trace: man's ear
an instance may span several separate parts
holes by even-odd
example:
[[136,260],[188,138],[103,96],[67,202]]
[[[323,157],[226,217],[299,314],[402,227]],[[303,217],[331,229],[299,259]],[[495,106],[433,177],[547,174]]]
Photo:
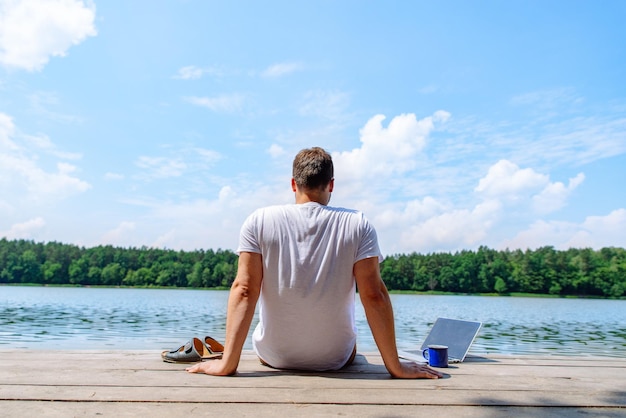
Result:
[[329,192],[333,192],[334,186],[334,179],[333,177],[330,181],[329,186]]
[[291,183],[292,191],[295,192],[296,192],[296,182],[294,178],[291,179]]

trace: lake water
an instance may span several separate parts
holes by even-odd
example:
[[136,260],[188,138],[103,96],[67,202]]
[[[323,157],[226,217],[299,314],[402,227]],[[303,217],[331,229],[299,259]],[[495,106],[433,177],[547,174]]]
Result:
[[[224,339],[228,291],[189,290],[28,287],[0,286],[0,348],[57,349],[121,349],[153,350],[170,349],[194,336],[210,335],[220,340]],[[469,352],[473,354],[501,353],[506,354],[523,354],[596,355],[626,358],[626,300],[612,300],[457,296],[433,296],[394,294],[391,299],[394,307],[398,345],[400,349],[417,349],[435,320],[443,317],[483,322],[483,327]],[[376,350],[362,307],[357,304],[358,348],[363,352]],[[249,337],[245,349],[251,349]]]

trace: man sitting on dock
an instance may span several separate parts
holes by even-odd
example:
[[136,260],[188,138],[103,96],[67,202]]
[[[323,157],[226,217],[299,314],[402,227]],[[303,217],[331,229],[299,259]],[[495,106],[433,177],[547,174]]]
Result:
[[253,348],[263,364],[274,368],[318,371],[337,370],[352,363],[356,354],[355,291],[357,287],[374,338],[388,372],[396,378],[439,378],[442,374],[426,366],[399,361],[396,344],[393,311],[388,293],[380,274],[379,264],[382,259],[375,230],[361,212],[328,206],[334,185],[332,157],[324,150],[318,147],[299,151],[293,162],[292,189],[295,193],[295,204],[266,207],[253,212],[242,226],[238,251],[239,255],[238,270],[229,295],[225,347],[222,359],[202,362],[188,368],[189,372],[216,375],[233,375],[237,370],[242,350],[253,318],[256,305],[259,300],[259,322],[253,334]]

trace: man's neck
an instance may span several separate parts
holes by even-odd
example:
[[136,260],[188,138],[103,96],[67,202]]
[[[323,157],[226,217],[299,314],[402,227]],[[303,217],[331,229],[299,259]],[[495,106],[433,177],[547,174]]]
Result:
[[295,204],[302,204],[314,202],[322,205],[326,205],[327,198],[317,193],[312,193],[296,192],[295,197]]
[[329,203],[334,186],[334,179],[331,179],[330,183],[323,188],[309,189],[308,188],[302,189],[298,187],[293,177],[291,181],[292,189],[295,194],[295,198],[296,204],[301,204],[313,202],[326,206]]

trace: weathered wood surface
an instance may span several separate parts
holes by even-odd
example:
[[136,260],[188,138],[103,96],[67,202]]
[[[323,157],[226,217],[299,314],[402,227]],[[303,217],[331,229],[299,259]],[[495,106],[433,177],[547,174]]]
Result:
[[347,416],[397,417],[433,414],[451,416],[571,416],[579,412],[587,416],[626,417],[626,359],[582,357],[550,357],[504,356],[474,357],[443,370],[447,377],[437,380],[402,380],[389,378],[378,353],[359,354],[354,365],[342,371],[330,373],[308,373],[279,371],[261,366],[253,353],[245,353],[236,377],[215,377],[185,373],[185,365],[163,363],[156,351],[66,351],[0,350],[0,416],[183,416],[209,416],[219,414],[229,416]]

